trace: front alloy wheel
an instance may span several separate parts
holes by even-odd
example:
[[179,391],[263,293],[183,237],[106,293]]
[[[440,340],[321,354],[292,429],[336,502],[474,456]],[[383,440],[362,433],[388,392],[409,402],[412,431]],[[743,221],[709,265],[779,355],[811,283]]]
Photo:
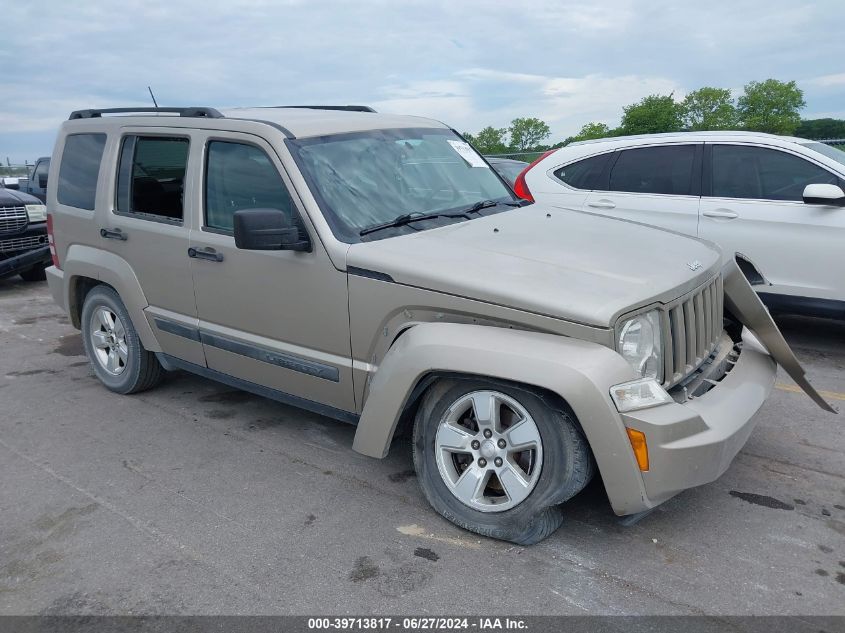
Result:
[[419,484],[428,501],[439,514],[459,526],[480,534],[524,545],[537,542],[552,533],[564,520],[560,504],[579,492],[595,473],[595,466],[588,444],[571,410],[558,396],[532,387],[491,378],[468,376],[440,378],[427,389],[416,412],[413,435],[413,458]]
[[475,391],[462,396],[448,409],[439,424],[435,440],[435,455],[439,473],[447,487],[458,500],[470,507],[483,512],[500,512],[516,506],[528,497],[536,485],[540,475],[542,464],[542,442],[539,431],[531,415],[513,398],[499,391]]

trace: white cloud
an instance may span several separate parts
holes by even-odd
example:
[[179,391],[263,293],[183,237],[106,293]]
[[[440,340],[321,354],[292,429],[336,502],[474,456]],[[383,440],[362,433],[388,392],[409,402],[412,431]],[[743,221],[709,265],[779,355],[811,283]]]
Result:
[[300,103],[366,103],[383,110],[433,116],[464,130],[475,131],[487,125],[504,126],[517,116],[537,116],[550,122],[555,141],[575,131],[586,121],[618,122],[622,107],[652,93],[682,93],[706,85],[736,88],[752,80],[812,78],[802,83],[810,111],[840,111],[845,94],[841,63],[841,33],[836,19],[842,0],[820,0],[798,7],[793,0],[769,0],[762,11],[759,2],[728,0],[688,3],[671,0],[610,0],[589,4],[579,0],[500,2],[485,0],[358,0],[229,0],[221,4],[200,0],[77,0],[63,3],[13,2],[3,9],[3,37],[0,41],[1,94],[0,111],[0,154],[20,160],[49,152],[48,139],[71,110],[97,106],[149,104],[146,85],[152,85],[160,103],[170,105],[242,105]]
[[[473,68],[456,71],[454,80],[431,82],[413,82],[388,86],[383,90],[395,96],[375,103],[378,109],[417,114],[443,120],[465,131],[475,132],[487,125],[504,128],[514,118],[520,116],[536,116],[550,124],[554,138],[562,138],[577,132],[586,121],[599,121],[614,125],[618,123],[623,106],[637,101],[646,95],[674,93],[676,100],[684,97],[683,91],[677,83],[666,78],[631,75],[625,76],[590,75],[583,77],[557,77],[498,71],[487,68]],[[506,102],[496,106],[490,106],[490,96],[495,92],[508,95]]]
[[816,77],[806,80],[803,83],[815,86],[826,87],[836,87],[845,86],[845,73],[838,74],[833,74]]

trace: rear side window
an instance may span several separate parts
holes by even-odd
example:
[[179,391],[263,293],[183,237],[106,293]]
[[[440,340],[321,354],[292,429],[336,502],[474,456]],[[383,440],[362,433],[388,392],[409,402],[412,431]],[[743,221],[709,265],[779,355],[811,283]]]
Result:
[[690,145],[653,147],[623,150],[611,171],[609,188],[611,191],[655,194],[689,195],[692,189],[693,167],[695,160],[695,145]]
[[604,154],[592,157],[567,165],[554,172],[555,176],[568,185],[574,188],[584,190],[591,190],[603,188],[601,184],[600,180],[608,161],[613,153],[606,153]]
[[777,150],[759,147],[727,145],[714,145],[712,152],[712,195],[716,197],[794,201],[802,202],[804,188],[809,184],[839,184],[839,178],[830,172],[797,156]]
[[107,136],[101,132],[96,134],[74,134],[66,137],[59,173],[59,178],[57,190],[57,199],[60,204],[87,210],[94,210],[99,170]]
[[189,139],[179,137],[157,137],[129,136],[124,138],[121,149],[118,171],[117,202],[117,212],[141,215],[172,222],[183,222],[183,210],[184,184],[189,147]]
[[205,223],[208,228],[229,232],[233,230],[233,213],[239,209],[258,208],[269,208],[281,210],[287,214],[292,227],[298,225],[298,217],[287,189],[278,171],[264,151],[249,144],[224,141],[211,141],[208,145],[206,164],[205,197]]

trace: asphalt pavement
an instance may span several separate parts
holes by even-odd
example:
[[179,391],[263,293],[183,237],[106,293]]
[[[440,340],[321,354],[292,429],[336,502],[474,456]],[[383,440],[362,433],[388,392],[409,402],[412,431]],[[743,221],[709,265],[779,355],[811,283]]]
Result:
[[[416,484],[408,444],[399,440],[386,460],[369,459],[350,450],[355,428],[183,373],[172,373],[158,389],[133,396],[112,395],[95,378],[84,355],[80,335],[52,302],[45,283],[26,284],[17,279],[0,280],[0,614],[801,614],[845,615],[845,417],[822,412],[782,374],[771,397],[758,414],[758,426],[728,472],[717,482],[682,493],[633,526],[619,525],[598,479],[569,504],[566,523],[538,546],[521,547],[472,535],[446,522],[429,508]],[[815,385],[845,411],[845,323],[787,317],[780,324]]]

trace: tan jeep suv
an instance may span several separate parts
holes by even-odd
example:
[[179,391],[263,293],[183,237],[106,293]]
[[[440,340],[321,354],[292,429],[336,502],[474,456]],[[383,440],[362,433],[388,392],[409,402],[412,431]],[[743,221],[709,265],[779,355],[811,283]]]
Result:
[[62,125],[52,158],[47,197],[53,266],[46,271],[53,296],[81,332],[94,372],[109,390],[127,394],[151,388],[166,371],[181,369],[357,425],[353,449],[376,458],[385,457],[398,430],[412,427],[415,466],[423,493],[440,514],[468,530],[526,545],[546,537],[563,521],[562,504],[581,490],[598,469],[616,514],[641,514],[686,488],[710,482],[724,472],[751,432],[755,415],[774,384],[776,360],[826,409],[733,260],[708,243],[634,223],[524,203],[457,132],[431,119],[379,114],[363,106],[235,109],[189,108],[77,111]]

